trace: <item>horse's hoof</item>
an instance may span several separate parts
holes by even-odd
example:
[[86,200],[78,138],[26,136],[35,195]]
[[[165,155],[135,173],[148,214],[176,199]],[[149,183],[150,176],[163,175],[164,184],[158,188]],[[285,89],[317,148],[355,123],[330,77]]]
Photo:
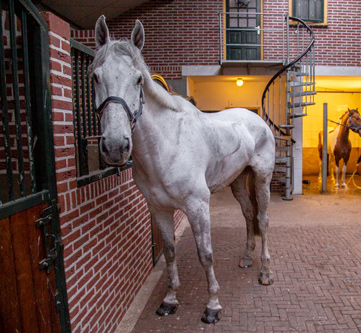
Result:
[[259,282],[259,284],[267,286],[271,285],[275,282],[274,281],[272,277],[272,274],[270,273],[260,273]]
[[214,324],[218,322],[221,318],[221,309],[217,310],[213,310],[208,308],[207,307],[201,319],[204,323],[210,324],[214,323]]
[[175,313],[178,307],[178,304],[170,304],[163,302],[162,303],[158,309],[157,308],[156,314],[158,314],[160,316],[167,316]]
[[251,258],[245,258],[241,260],[239,264],[240,267],[242,268],[246,268],[251,267],[253,263],[253,259]]

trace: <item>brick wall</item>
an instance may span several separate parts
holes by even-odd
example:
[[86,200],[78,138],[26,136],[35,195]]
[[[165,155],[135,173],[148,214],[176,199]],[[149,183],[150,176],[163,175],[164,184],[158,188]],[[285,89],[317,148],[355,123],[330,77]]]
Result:
[[[150,217],[145,200],[136,187],[132,177],[132,169],[121,172],[120,176],[112,175],[86,186],[77,188],[74,137],[70,43],[70,30],[69,25],[51,13],[42,13],[49,26],[52,102],[58,196],[61,207],[60,221],[64,246],[64,259],[72,332],[113,332],[116,328],[142,285],[150,273],[152,266],[151,230]],[[184,217],[180,211],[174,215],[178,223]]]
[[200,0],[196,1],[186,0],[169,1],[159,0],[154,0],[145,3],[139,7],[127,12],[115,19],[108,22],[108,24],[111,34],[114,38],[129,38],[136,19],[140,19],[144,26],[146,42],[142,53],[146,61],[152,72],[156,72],[164,76],[165,79],[177,79],[181,78],[181,65],[217,65],[219,62],[219,18],[218,13],[223,11],[223,2],[219,0]]
[[[145,27],[146,35],[146,41],[143,54],[147,63],[151,70],[162,75],[167,79],[174,79],[181,78],[181,65],[219,65],[219,18],[218,13],[223,11],[223,0],[201,0],[197,1],[183,0],[172,1],[154,0],[146,3],[108,22],[111,35],[115,38],[129,37],[136,19],[140,19]],[[349,0],[341,2],[328,0],[328,23],[327,27],[312,26],[316,36],[316,64],[332,66],[361,66],[361,22],[359,18],[361,14],[361,2],[357,0]],[[287,14],[289,9],[289,0],[263,0],[263,9],[264,13]],[[269,55],[275,58],[270,52],[281,52],[275,47],[281,44],[280,40],[272,40],[272,49],[265,47],[265,58]],[[272,26],[272,21],[269,17],[265,17],[265,25]]]

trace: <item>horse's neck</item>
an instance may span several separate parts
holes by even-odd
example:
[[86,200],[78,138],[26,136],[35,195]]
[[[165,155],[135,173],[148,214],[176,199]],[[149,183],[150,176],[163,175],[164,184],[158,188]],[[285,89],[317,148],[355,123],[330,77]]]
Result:
[[349,130],[349,128],[347,126],[348,117],[344,117],[344,119],[342,119],[342,123],[340,123],[344,126],[339,125],[340,127],[340,129],[338,135],[338,141],[341,142],[348,142]]
[[[150,91],[144,87],[145,100],[146,102],[143,108],[143,113],[137,122],[133,136],[133,157],[137,163],[149,166],[150,163],[154,163],[160,157],[160,153],[163,148],[165,143],[172,139],[166,135],[166,131],[169,126],[171,121],[169,116],[171,112],[175,112],[166,107],[159,99],[153,98],[154,90]],[[173,124],[175,129],[177,125]]]

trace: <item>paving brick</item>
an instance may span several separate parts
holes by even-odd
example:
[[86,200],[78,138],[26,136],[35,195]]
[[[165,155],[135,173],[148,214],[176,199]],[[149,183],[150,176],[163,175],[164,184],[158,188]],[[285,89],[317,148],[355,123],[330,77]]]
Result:
[[245,227],[240,228],[212,227],[212,236],[215,262],[215,271],[220,287],[220,300],[223,307],[223,318],[215,325],[205,325],[199,321],[207,302],[205,274],[199,264],[191,230],[187,228],[177,246],[178,263],[181,285],[178,294],[180,305],[176,315],[160,319],[155,312],[166,292],[167,287],[165,271],[135,327],[133,332],[173,331],[240,332],[288,332],[292,331],[313,332],[360,332],[361,297],[356,291],[360,284],[359,279],[361,263],[355,259],[359,254],[358,244],[361,234],[361,226],[349,226],[279,227],[269,228],[269,248],[273,258],[272,267],[276,280],[273,286],[265,287],[258,284],[260,244],[256,250],[254,265],[246,270],[240,269],[237,264],[242,253],[246,237]]

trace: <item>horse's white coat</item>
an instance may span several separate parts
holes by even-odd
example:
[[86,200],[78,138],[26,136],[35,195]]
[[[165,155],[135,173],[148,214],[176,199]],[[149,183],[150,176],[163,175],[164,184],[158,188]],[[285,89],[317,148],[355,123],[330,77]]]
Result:
[[[143,84],[145,99],[143,114],[138,121],[132,134],[125,112],[119,104],[108,104],[101,121],[103,136],[101,141],[102,153],[107,163],[115,165],[125,164],[131,152],[133,157],[133,174],[135,182],[147,201],[149,208],[161,231],[164,242],[164,250],[169,277],[169,290],[163,302],[170,304],[177,304],[176,291],[179,286],[173,235],[174,231],[173,213],[177,209],[183,210],[187,216],[193,231],[200,261],[204,267],[208,281],[209,300],[206,308],[214,310],[221,309],[218,297],[219,286],[214,274],[210,227],[209,202],[211,193],[230,185],[236,198],[241,204],[247,223],[248,237],[246,255],[243,266],[252,264],[252,252],[254,248],[254,221],[258,220],[262,236],[262,255],[261,284],[272,284],[266,233],[268,225],[267,209],[270,195],[270,184],[275,161],[275,147],[273,135],[264,121],[257,115],[245,109],[233,109],[213,114],[204,114],[183,98],[169,95],[165,90],[153,82],[139,52],[144,44],[144,29],[138,20],[132,34],[132,42],[128,41],[114,42],[109,39],[104,17],[100,17],[97,22],[96,33],[98,45],[102,47],[96,56],[92,71],[96,77],[96,105],[111,95],[124,98],[133,112],[137,110],[139,103],[139,90]],[[254,181],[254,197],[248,195],[247,183],[248,178]],[[124,51],[118,52],[125,47],[131,50],[130,54]]]

